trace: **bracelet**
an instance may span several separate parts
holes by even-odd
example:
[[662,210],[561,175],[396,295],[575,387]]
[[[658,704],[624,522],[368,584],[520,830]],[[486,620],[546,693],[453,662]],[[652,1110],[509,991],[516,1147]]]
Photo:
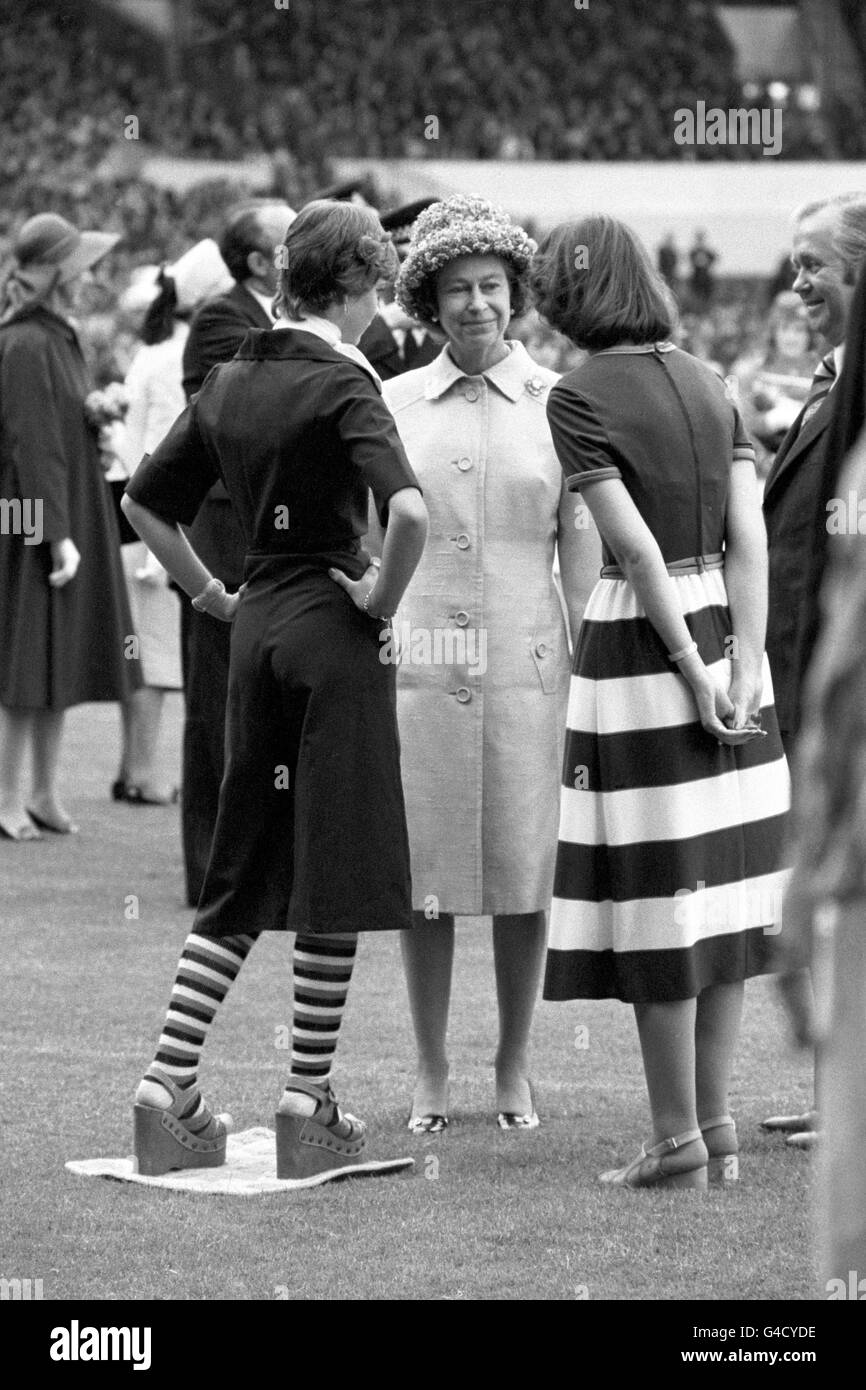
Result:
[[698,651],[698,646],[697,642],[693,640],[684,648],[676,652],[667,654],[669,661],[673,663],[677,663]]
[[211,607],[211,599],[216,596],[223,596],[226,592],[223,582],[216,577],[212,577],[198,596],[191,600],[193,608],[200,612],[209,612]]
[[363,611],[371,618],[377,621],[387,622],[391,622],[391,618],[385,615],[377,614],[370,611],[369,606],[369,600],[373,591],[372,587],[364,597],[363,606]]

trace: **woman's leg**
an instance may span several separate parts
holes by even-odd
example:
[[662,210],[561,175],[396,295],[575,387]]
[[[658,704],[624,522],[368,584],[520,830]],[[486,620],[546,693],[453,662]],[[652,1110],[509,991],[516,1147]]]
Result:
[[210,1026],[256,939],[258,933],[221,937],[208,937],[192,932],[184,944],[162,1032],[155,1057],[136,1093],[136,1102],[147,1106],[168,1109],[172,1103],[171,1094],[160,1080],[167,1075],[180,1090],[189,1092],[189,1105],[180,1119],[194,1132],[204,1129],[213,1117],[199,1094],[197,1085],[199,1060]]
[[529,914],[493,916],[493,945],[499,1015],[499,1040],[496,1058],[497,1111],[519,1115],[528,1115],[534,1110],[529,1080],[529,1038],[545,957],[546,915],[543,911]]
[[129,699],[129,734],[126,773],[126,780],[154,799],[170,799],[166,788],[158,786],[156,780],[156,763],[165,692],[161,688],[145,687],[134,692]]
[[121,729],[122,736],[120,760],[116,780],[116,782],[125,786],[130,780],[129,771],[134,733],[134,727],[135,713],[132,696],[120,701]]
[[404,968],[417,1048],[417,1076],[412,1108],[412,1118],[435,1114],[446,1115],[448,1106],[448,1064],[446,1045],[454,948],[454,917],[447,913],[434,920],[427,920],[422,912],[416,910],[413,914],[413,928],[400,933]]
[[740,1030],[744,996],[744,982],[740,981],[730,984],[710,986],[701,993],[697,1001],[695,1027],[695,1077],[697,1112],[699,1122],[728,1114],[730,1077]]
[[31,742],[35,712],[0,706],[0,825],[8,835],[17,838],[22,830],[29,830],[31,838],[35,836],[35,828],[27,815],[21,788],[24,758],[28,746]]
[[40,711],[35,712],[33,726],[33,791],[30,804],[39,817],[57,830],[68,830],[72,828],[71,818],[59,802],[56,784],[65,719],[65,711]]
[[292,1081],[298,1079],[326,1089],[330,1084],[332,1068],[357,950],[357,933],[346,934],[297,936],[293,955],[294,1003],[291,1073],[279,1108],[291,1113],[312,1115],[318,1106],[315,1097],[293,1090]]
[[695,1078],[696,1000],[634,1004],[652,1117],[654,1144],[697,1128]]

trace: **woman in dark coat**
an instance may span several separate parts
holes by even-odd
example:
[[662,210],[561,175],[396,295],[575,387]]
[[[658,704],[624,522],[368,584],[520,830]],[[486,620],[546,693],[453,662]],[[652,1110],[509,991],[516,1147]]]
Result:
[[[196,1088],[198,1063],[208,1026],[261,930],[296,931],[292,1073],[277,1113],[277,1176],[308,1186],[358,1163],[365,1143],[363,1124],[339,1113],[329,1079],[359,931],[411,926],[408,842],[400,774],[393,664],[381,660],[384,620],[393,614],[420,557],[426,533],[426,510],[375,373],[354,345],[376,311],[376,285],[397,267],[394,251],[372,210],[321,200],[307,206],[290,228],[281,258],[280,323],[275,330],[251,329],[232,362],[218,366],[129,485],[123,508],[147,545],[200,610],[232,622],[225,770],[212,849],[193,932],[186,942],[156,1059],[136,1092],[136,1142],[140,1172],[222,1164],[228,1126],[208,1111]],[[195,553],[182,533],[217,480],[225,484],[248,545],[243,596],[228,594]],[[386,534],[380,570],[362,548],[370,490]]]
[[[14,840],[40,839],[38,826],[63,834],[76,829],[57,799],[56,781],[65,709],[81,703],[121,700],[140,684],[135,663],[124,659],[132,626],[119,552],[118,530],[99,460],[96,434],[85,418],[84,401],[90,387],[77,336],[68,316],[91,267],[114,246],[117,236],[79,230],[55,214],[40,214],[24,224],[16,239],[13,267],[4,285],[0,326],[0,652],[0,832]],[[34,787],[28,808],[21,793],[21,772],[28,745],[33,749]]]

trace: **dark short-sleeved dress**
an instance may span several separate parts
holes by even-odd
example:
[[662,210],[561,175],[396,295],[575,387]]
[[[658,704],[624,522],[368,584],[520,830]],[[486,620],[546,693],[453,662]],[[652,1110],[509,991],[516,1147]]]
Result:
[[[764,657],[761,722],[768,735],[738,747],[722,746],[701,728],[693,696],[612,555],[606,552],[603,573],[589,600],[576,647],[569,697],[557,860],[545,984],[546,999],[614,997],[631,1003],[693,998],[707,987],[770,971],[786,875],[781,868],[790,782],[775,716],[769,666]],[[722,381],[711,369],[669,343],[597,352],[553,388],[547,408],[555,445],[573,492],[590,487],[595,480],[620,478],[660,547],[693,639],[712,674],[726,685],[731,673],[731,623],[724,577],[725,515],[732,460],[755,457]]]
[[154,453],[143,461],[129,485],[129,495],[167,520],[189,525],[214,481],[224,481],[246,539],[245,590],[233,625],[226,735],[227,759],[215,832],[194,930],[215,937],[273,928],[316,934],[411,927],[409,856],[400,770],[393,663],[381,660],[383,625],[362,612],[326,572],[333,566],[358,579],[370,561],[360,542],[366,531],[369,489],[384,525],[390,496],[417,483],[377,384],[369,373],[311,332],[250,330],[233,361],[215,368]]
[[[44,306],[25,307],[0,328],[0,497],[4,504],[0,540],[0,704],[18,710],[59,712],[82,703],[123,700],[142,684],[138,661],[128,659],[133,628],[122,566],[117,521],[99,457],[96,435],[85,416],[84,403],[91,384],[73,325]],[[52,569],[51,543],[70,538],[81,555],[75,578],[59,589],[47,582]]]

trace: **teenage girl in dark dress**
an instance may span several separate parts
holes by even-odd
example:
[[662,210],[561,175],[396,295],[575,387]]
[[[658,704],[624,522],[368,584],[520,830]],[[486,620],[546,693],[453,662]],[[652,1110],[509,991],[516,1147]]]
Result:
[[[208,1027],[260,931],[295,930],[295,1003],[291,1076],[277,1113],[278,1177],[319,1180],[325,1172],[360,1161],[365,1126],[338,1110],[330,1086],[331,1069],[359,931],[411,926],[409,863],[395,713],[395,666],[379,661],[381,624],[394,612],[424,548],[427,512],[373,370],[354,346],[376,311],[376,284],[397,270],[394,251],[371,210],[324,200],[310,204],[292,225],[280,254],[279,327],[250,332],[232,362],[216,367],[152,456],[143,462],[130,484],[123,508],[142,538],[198,608],[233,624],[227,722],[227,761],[211,855],[194,927],[185,945],[158,1052],[136,1095],[136,1154],[143,1173],[224,1162],[227,1126],[207,1108],[197,1089],[198,1060]],[[244,588],[230,595],[195,555],[183,533],[211,486],[223,479],[248,543]],[[362,547],[370,489],[387,534],[379,570]]]

